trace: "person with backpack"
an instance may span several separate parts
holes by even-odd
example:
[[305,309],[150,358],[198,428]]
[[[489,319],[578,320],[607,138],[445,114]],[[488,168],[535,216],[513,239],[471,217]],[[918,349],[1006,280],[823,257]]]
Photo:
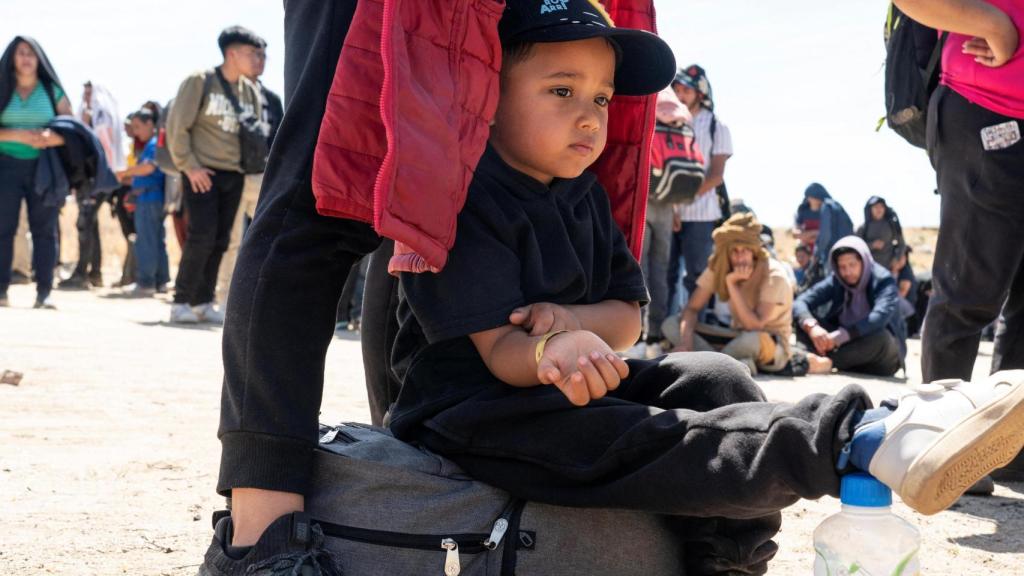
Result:
[[1002,315],[1005,328],[996,340],[992,370],[1024,366],[1024,226],[1024,205],[1021,201],[1021,183],[1024,179],[1024,55],[1019,38],[1024,31],[1024,4],[1014,0],[897,0],[897,7],[920,24],[950,33],[942,49],[940,84],[931,97],[928,113],[927,148],[937,175],[938,191],[942,199],[939,231],[932,274],[932,294],[922,332],[922,371],[924,381],[970,376],[973,369],[983,329]]
[[[263,179],[263,172],[252,174],[246,174],[239,208],[234,221],[228,246],[220,265],[216,292],[221,308],[226,307],[230,284],[243,234],[253,218]],[[280,97],[260,82],[259,78],[263,73],[266,60],[265,40],[259,38],[264,46],[256,51],[257,65],[254,71],[255,75],[248,78],[259,88],[262,102],[261,117],[264,128],[267,132],[267,149],[270,149],[284,113]]]
[[906,244],[899,218],[894,210],[888,206],[884,198],[877,196],[872,196],[864,206],[864,223],[856,229],[856,235],[860,237],[868,244],[874,261],[892,271],[899,256],[905,252]]
[[682,296],[676,293],[685,262],[685,275],[682,282],[687,294],[691,297],[696,288],[697,280],[706,267],[713,248],[712,232],[728,214],[724,214],[718,190],[723,185],[726,163],[733,154],[733,149],[730,129],[716,115],[712,89],[705,70],[696,63],[679,70],[671,86],[680,100],[687,107],[693,118],[693,127],[697,144],[703,155],[706,175],[693,202],[678,206],[668,273],[669,315],[677,313],[681,307]]
[[[652,301],[643,311],[645,328],[643,340],[627,353],[633,357],[652,357],[661,355],[661,343],[663,339],[661,326],[668,313],[668,271],[672,245],[675,204],[653,193],[648,195],[643,246],[640,262]],[[659,92],[656,109],[656,131],[652,145],[652,189],[657,187],[656,178],[686,178],[668,173],[677,167],[668,165],[672,160],[669,153],[691,153],[686,149],[685,140],[670,139],[670,133],[660,134],[659,130],[681,129],[693,120],[688,108],[681,103],[673,90],[667,88]],[[691,178],[690,186],[699,186],[703,179],[703,162],[696,180]],[[684,150],[674,150],[681,143]],[[697,149],[691,138],[691,147]],[[672,149],[667,148],[671,141]],[[695,161],[693,168],[698,168]]]
[[27,202],[29,224],[33,242],[32,259],[36,282],[35,308],[54,309],[55,305],[50,297],[57,257],[59,205],[51,205],[35,192],[38,160],[43,149],[62,146],[65,140],[57,132],[44,128],[55,116],[72,114],[71,106],[62,85],[45,53],[35,40],[26,36],[16,36],[8,45],[0,58],[0,307],[9,306],[7,291],[11,281],[13,242],[22,202]]
[[[223,31],[217,39],[224,61],[216,68],[191,75],[181,85],[168,114],[166,129],[168,148],[175,167],[184,175],[184,203],[188,217],[188,231],[177,274],[171,317],[173,323],[224,322],[223,312],[215,305],[215,291],[220,261],[227,247],[242,193],[245,174],[263,172],[266,160],[266,138],[259,117],[262,106],[258,88],[248,78],[256,75],[260,61],[258,52],[264,47],[264,41],[251,31],[240,27],[232,27]],[[250,151],[255,138],[261,146]]]

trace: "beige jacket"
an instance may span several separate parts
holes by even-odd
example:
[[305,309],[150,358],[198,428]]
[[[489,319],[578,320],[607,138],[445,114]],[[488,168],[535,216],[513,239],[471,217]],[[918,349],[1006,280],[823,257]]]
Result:
[[[182,171],[203,167],[217,170],[241,172],[240,161],[239,118],[213,70],[194,73],[184,80],[179,89],[168,116],[166,125],[168,148],[175,166]],[[241,77],[231,87],[241,106],[243,116],[254,115],[262,106],[258,88],[246,78]],[[203,95],[207,75],[212,75],[207,93]]]

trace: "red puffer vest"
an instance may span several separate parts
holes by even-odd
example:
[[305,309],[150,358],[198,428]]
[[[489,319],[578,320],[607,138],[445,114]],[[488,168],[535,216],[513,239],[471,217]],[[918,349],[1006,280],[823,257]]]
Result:
[[[314,157],[312,186],[320,214],[370,222],[379,234],[397,241],[391,271],[439,271],[445,264],[456,233],[456,221],[476,165],[484,149],[498,100],[501,50],[496,26],[504,8],[504,0],[360,0],[335,72]],[[654,97],[615,97],[610,110],[608,145],[592,168],[609,194],[614,215],[635,255],[640,255],[649,173],[650,140],[654,125]],[[617,26],[655,31],[653,0],[601,0]]]

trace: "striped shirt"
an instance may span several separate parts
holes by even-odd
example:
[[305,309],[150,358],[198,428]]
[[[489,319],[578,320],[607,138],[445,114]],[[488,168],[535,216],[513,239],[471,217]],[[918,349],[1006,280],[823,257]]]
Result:
[[[54,106],[40,80],[28,98],[23,100],[16,89],[9,103],[0,115],[0,127],[7,129],[38,129],[44,127],[49,121],[55,117]],[[18,142],[0,142],[0,153],[9,156],[20,159],[37,159],[41,151],[31,146]],[[58,85],[53,86],[55,102],[59,102],[64,97],[64,93]]]
[[[731,156],[733,152],[731,134],[727,126],[718,118],[713,139],[711,132],[711,125],[714,114],[703,107],[694,117],[693,124],[696,142],[703,154],[705,174],[710,167],[712,156],[717,155]],[[680,219],[685,222],[706,222],[719,220],[722,216],[717,195],[714,191],[710,191],[696,199],[693,203],[679,206]]]

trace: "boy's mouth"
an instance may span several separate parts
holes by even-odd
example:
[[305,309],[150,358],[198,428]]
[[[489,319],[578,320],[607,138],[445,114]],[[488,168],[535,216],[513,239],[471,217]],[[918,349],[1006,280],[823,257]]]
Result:
[[580,154],[589,156],[593,152],[594,148],[594,144],[587,142],[575,142],[568,147],[573,150]]

